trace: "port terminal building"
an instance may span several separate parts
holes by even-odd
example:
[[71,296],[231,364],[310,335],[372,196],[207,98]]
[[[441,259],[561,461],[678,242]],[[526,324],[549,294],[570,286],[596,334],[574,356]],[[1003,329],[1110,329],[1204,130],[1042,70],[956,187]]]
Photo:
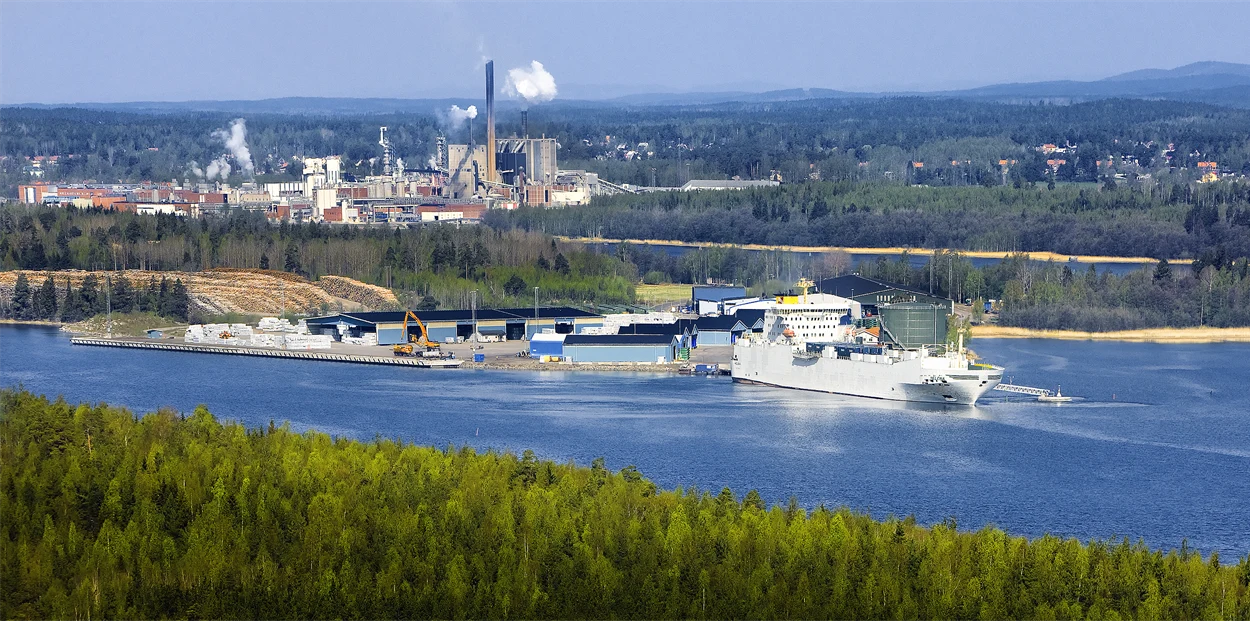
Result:
[[[528,340],[545,329],[557,334],[575,335],[602,328],[604,316],[570,307],[529,308],[442,310],[412,311],[426,326],[430,340],[443,343],[460,339],[469,340],[476,330],[479,335],[510,341]],[[420,337],[420,329],[415,322],[409,321],[405,332],[405,311],[376,311],[367,312],[336,313],[305,320],[310,333],[332,335],[337,341],[347,337],[359,338],[376,333],[377,345],[390,345],[408,342],[410,337]]]

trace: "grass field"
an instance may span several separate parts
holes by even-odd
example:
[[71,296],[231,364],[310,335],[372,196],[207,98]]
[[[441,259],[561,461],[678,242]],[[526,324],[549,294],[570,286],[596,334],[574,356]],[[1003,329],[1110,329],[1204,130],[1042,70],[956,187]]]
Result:
[[690,299],[692,294],[692,285],[686,284],[670,284],[648,285],[636,285],[636,295],[638,303],[653,304],[664,302],[685,301]]
[[[160,317],[152,313],[132,312],[134,313],[112,313],[112,335],[117,336],[144,336],[147,329],[177,327],[169,334],[181,337],[182,332],[181,328],[186,324],[181,324],[176,320]],[[102,335],[108,333],[108,316],[103,314],[94,316],[83,321],[68,325],[70,331],[81,334]]]

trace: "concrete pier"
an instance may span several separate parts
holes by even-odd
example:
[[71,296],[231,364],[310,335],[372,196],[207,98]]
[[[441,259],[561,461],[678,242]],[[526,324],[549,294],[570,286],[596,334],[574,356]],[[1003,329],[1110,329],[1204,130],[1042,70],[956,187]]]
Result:
[[165,342],[150,340],[113,339],[90,337],[75,337],[70,340],[72,345],[115,347],[211,354],[253,356],[378,365],[407,366],[422,368],[459,368],[464,361],[458,359],[450,360],[354,355],[319,351],[298,351],[219,345]]

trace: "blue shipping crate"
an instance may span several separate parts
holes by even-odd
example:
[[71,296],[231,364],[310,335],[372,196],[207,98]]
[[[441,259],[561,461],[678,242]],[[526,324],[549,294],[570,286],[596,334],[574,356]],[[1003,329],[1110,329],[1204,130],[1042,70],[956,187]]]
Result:
[[478,363],[484,362],[485,358],[484,354],[480,353],[475,353],[473,356],[473,362]]

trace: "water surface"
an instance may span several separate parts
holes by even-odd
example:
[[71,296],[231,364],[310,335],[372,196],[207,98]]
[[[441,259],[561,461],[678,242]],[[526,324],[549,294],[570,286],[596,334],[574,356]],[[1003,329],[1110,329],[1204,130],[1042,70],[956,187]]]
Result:
[[973,346],[990,361],[1007,366],[1014,383],[1054,388],[1083,398],[1069,405],[1046,405],[996,392],[975,408],[909,405],[735,384],[722,380],[646,374],[450,370],[442,371],[244,357],[70,346],[68,337],[50,328],[0,326],[0,383],[77,401],[103,401],[146,412],[167,405],[187,412],[203,402],[219,417],[257,426],[286,421],[296,430],[312,429],[362,439],[386,436],[434,446],[463,445],[519,452],[530,448],[542,457],[585,464],[602,455],[613,470],[632,464],[662,487],[695,486],[715,492],[728,485],[740,496],[754,487],[769,501],[783,502],[793,494],[804,505],[848,506],[881,516],[914,514],[924,524],[954,516],[963,529],[993,523],[1013,534],[1142,539],[1151,547],[1177,548],[1185,537],[1192,548],[1236,558],[1250,551],[1250,344],[1169,345],[1038,340],[977,340]]

